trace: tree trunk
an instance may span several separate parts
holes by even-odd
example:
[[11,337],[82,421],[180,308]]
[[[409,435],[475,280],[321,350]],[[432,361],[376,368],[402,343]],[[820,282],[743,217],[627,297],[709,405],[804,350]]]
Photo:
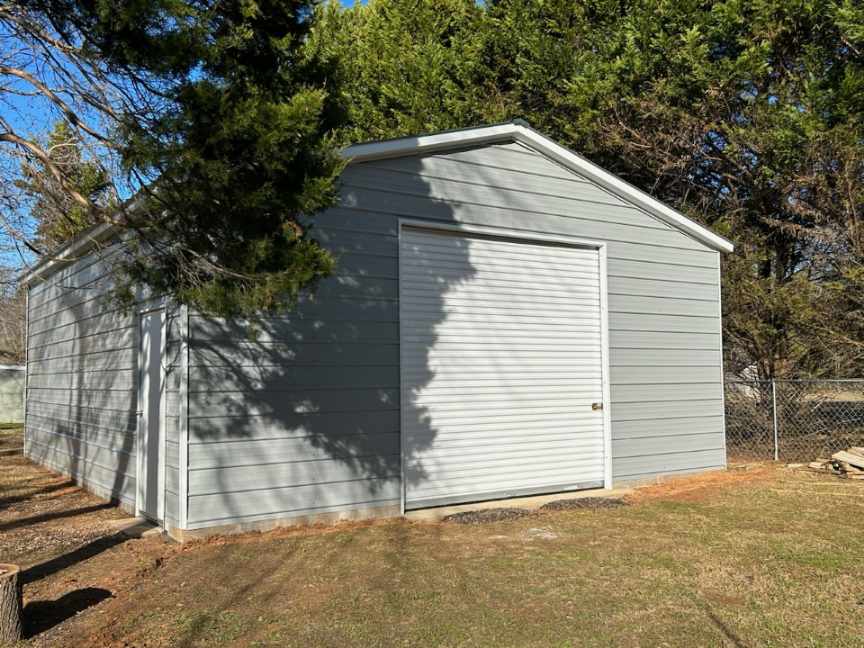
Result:
[[19,577],[20,571],[17,565],[0,563],[0,645],[7,643],[14,643],[22,638],[22,587]]

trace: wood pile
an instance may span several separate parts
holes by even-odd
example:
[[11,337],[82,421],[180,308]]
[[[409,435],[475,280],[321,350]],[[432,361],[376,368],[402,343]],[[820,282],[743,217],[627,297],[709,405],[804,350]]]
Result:
[[864,447],[851,447],[846,450],[832,454],[830,459],[820,459],[807,465],[810,469],[821,472],[827,472],[845,478],[859,480],[864,480]]

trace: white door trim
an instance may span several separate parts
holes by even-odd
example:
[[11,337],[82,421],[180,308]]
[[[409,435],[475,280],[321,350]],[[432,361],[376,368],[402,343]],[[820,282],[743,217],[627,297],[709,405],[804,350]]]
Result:
[[144,401],[143,382],[144,371],[148,368],[144,355],[142,330],[143,316],[158,312],[160,316],[160,354],[159,385],[160,399],[158,429],[159,433],[159,453],[157,487],[157,521],[164,525],[165,513],[166,433],[165,424],[166,402],[165,387],[167,383],[164,363],[166,348],[166,339],[167,329],[166,310],[163,305],[152,305],[139,310],[137,316],[138,342],[137,357],[138,361],[137,380],[137,419],[136,423],[137,443],[135,514],[139,516],[145,515],[142,493],[142,480],[146,473],[147,448],[146,443],[148,432],[144,427],[145,417],[141,408]]
[[565,235],[534,232],[510,228],[459,223],[446,223],[400,217],[398,231],[398,264],[397,291],[400,296],[399,304],[400,408],[400,508],[403,515],[406,511],[407,486],[405,480],[405,429],[406,411],[402,375],[404,363],[404,350],[402,324],[404,320],[400,284],[403,268],[402,245],[402,232],[405,227],[461,233],[486,235],[530,242],[549,242],[594,249],[598,251],[600,281],[601,352],[601,385],[603,397],[602,412],[604,452],[604,488],[613,488],[610,368],[607,261],[607,242]]

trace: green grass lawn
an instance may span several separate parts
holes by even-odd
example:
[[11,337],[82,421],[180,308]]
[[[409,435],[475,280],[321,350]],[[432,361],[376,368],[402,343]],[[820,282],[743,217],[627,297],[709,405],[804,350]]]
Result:
[[128,590],[75,619],[63,641],[88,640],[110,645],[191,646],[841,646],[864,645],[864,581],[861,576],[864,535],[864,485],[783,469],[749,473],[730,473],[637,495],[630,506],[613,510],[549,512],[527,519],[478,525],[390,523],[244,537],[192,544],[175,552]]

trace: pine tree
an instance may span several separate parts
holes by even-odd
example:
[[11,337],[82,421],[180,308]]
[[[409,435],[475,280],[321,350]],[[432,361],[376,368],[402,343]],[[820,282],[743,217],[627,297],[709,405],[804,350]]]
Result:
[[73,131],[65,121],[58,121],[48,136],[45,148],[56,168],[62,173],[64,186],[42,165],[24,167],[19,187],[31,200],[30,214],[36,225],[36,234],[34,244],[42,253],[50,253],[96,223],[94,211],[90,210],[71,199],[67,187],[71,187],[94,205],[108,207],[111,201],[110,183],[107,172],[96,162],[84,158],[82,148]]
[[[352,86],[350,131],[355,139],[386,136],[438,124],[422,115],[440,109],[447,127],[469,126],[516,116],[733,240],[737,251],[724,259],[723,302],[727,367],[730,373],[747,369],[765,378],[782,375],[859,374],[864,365],[864,302],[860,299],[864,262],[861,216],[864,209],[864,9],[849,0],[727,0],[709,3],[693,0],[596,0],[576,3],[565,0],[491,0],[470,11],[450,12],[446,30],[411,3],[398,0],[374,0],[346,12],[330,9],[320,22],[362,36],[337,41],[337,59],[350,77],[363,80]],[[416,68],[425,79],[468,79],[479,92],[441,90],[445,82],[406,85],[399,77]],[[455,56],[431,55],[464,44]],[[409,100],[390,101],[394,87]],[[396,62],[407,48],[403,72]]]
[[307,226],[315,213],[334,202],[334,181],[342,166],[331,134],[343,115],[328,67],[304,50],[314,5],[312,0],[228,0],[193,2],[170,0],[118,4],[108,0],[34,0],[27,8],[43,13],[66,41],[77,43],[112,74],[125,99],[111,142],[137,194],[116,222],[136,232],[117,274],[122,277],[120,297],[130,301],[138,284],[208,312],[223,315],[244,315],[289,307],[298,295],[332,270],[333,258],[309,237]]

